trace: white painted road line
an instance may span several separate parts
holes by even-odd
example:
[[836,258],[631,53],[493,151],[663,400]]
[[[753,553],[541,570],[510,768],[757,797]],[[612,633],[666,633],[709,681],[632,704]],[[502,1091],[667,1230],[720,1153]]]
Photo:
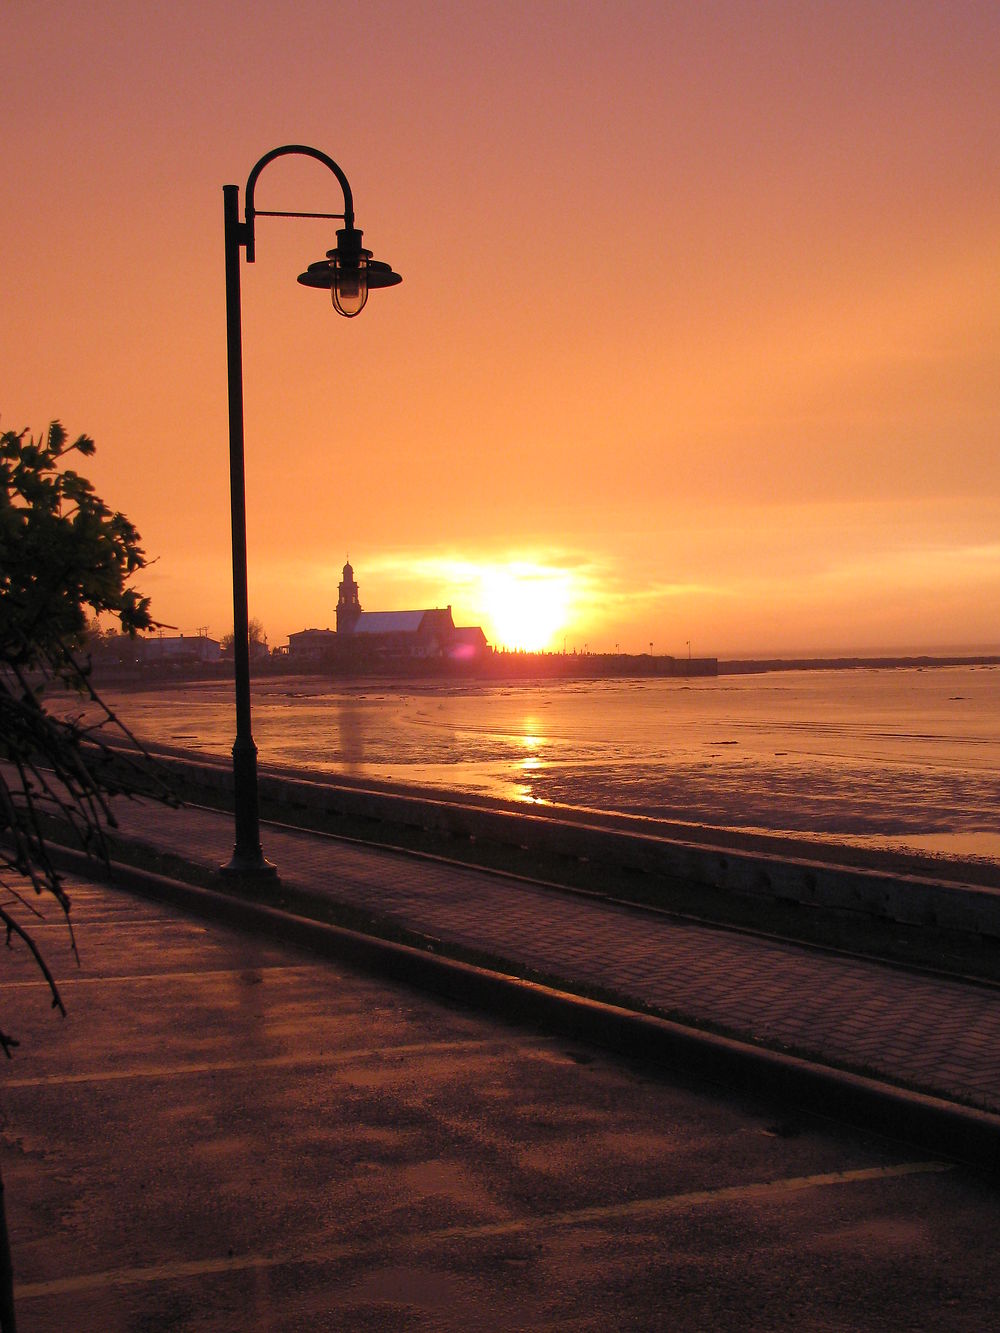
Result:
[[236,1255],[212,1259],[174,1262],[145,1267],[116,1269],[15,1286],[18,1301],[110,1287],[176,1281],[209,1275],[278,1268],[284,1266],[320,1265],[377,1254],[384,1262],[387,1250],[426,1250],[459,1238],[471,1241],[631,1217],[655,1216],[738,1202],[773,1199],[805,1191],[924,1174],[942,1173],[956,1169],[951,1164],[935,1161],[920,1161],[885,1167],[876,1167],[759,1182],[633,1201],[623,1204],[584,1208],[531,1218],[447,1228],[363,1244],[335,1245],[305,1256],[300,1249],[283,1253]]

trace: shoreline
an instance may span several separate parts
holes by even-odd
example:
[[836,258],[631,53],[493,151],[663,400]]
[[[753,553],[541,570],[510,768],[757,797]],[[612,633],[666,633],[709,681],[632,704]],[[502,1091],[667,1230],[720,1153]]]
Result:
[[[1000,654],[948,655],[909,655],[691,659],[696,668],[709,661],[716,665],[714,670],[685,670],[689,662],[685,658],[592,654],[513,654],[495,654],[480,671],[470,667],[450,668],[444,663],[431,662],[419,671],[394,670],[347,672],[325,670],[274,658],[252,664],[251,676],[255,684],[274,681],[315,680],[351,688],[474,688],[494,685],[543,683],[555,685],[599,680],[662,679],[707,681],[721,676],[777,673],[876,670],[929,670],[961,667],[982,668],[1000,667]],[[179,684],[232,682],[232,662],[222,662],[210,666],[173,664],[163,669],[146,665],[122,667],[95,664],[91,678],[95,688],[133,692]]]
[[[1000,655],[985,654],[976,656],[856,657],[738,657],[717,660],[717,672],[661,672],[653,665],[644,670],[599,669],[604,657],[593,655],[576,660],[588,664],[578,670],[538,669],[533,673],[527,657],[511,656],[518,668],[503,672],[495,668],[479,674],[469,669],[411,674],[400,672],[363,672],[348,674],[258,662],[252,670],[252,685],[286,681],[319,681],[338,688],[400,690],[480,689],[503,685],[554,685],[611,680],[642,680],[711,681],[723,676],[762,676],[769,673],[800,672],[834,672],[838,670],[943,670],[956,667],[985,668],[1000,667]],[[91,680],[97,690],[118,690],[122,693],[141,693],[176,685],[232,683],[232,662],[207,667],[135,668],[94,667]],[[573,658],[554,653],[542,660],[573,663]]]

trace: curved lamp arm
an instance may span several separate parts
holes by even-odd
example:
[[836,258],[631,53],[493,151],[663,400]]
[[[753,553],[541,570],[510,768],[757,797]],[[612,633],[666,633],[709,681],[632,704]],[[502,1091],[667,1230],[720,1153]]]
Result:
[[330,157],[318,149],[302,145],[284,145],[268,152],[253,167],[248,178],[245,194],[245,222],[241,228],[240,243],[245,247],[247,263],[254,263],[255,256],[254,220],[258,213],[254,206],[254,194],[257,180],[263,169],[276,158],[287,155],[300,155],[314,158],[326,166],[336,177],[341,187],[344,199],[344,213],[297,213],[260,211],[262,216],[308,217],[330,219],[343,219],[345,228],[354,230],[354,211],[352,190],[342,168]]

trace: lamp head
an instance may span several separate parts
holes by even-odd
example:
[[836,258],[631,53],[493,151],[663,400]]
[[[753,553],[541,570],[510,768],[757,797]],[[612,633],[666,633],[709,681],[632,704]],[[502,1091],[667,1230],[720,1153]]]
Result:
[[306,272],[298,276],[298,282],[305,286],[330,289],[334,308],[345,317],[354,317],[362,311],[371,289],[396,285],[402,281],[401,275],[395,273],[388,264],[373,260],[372,253],[361,245],[362,231],[352,226],[338,229],[336,248],[328,252],[325,260],[310,264]]

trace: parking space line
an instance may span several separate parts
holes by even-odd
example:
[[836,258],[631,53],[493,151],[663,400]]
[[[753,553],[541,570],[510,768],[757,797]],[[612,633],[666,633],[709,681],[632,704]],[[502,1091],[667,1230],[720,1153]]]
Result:
[[[73,985],[109,984],[148,981],[158,982],[175,980],[223,978],[229,976],[243,976],[249,973],[271,974],[313,972],[328,977],[338,977],[327,965],[308,964],[292,965],[262,965],[248,964],[241,967],[210,970],[181,970],[173,972],[160,971],[153,973],[121,974],[82,976],[65,975],[57,978],[60,989]],[[42,978],[4,983],[4,990],[35,988],[39,987],[48,990],[48,983]]]
[[3,1079],[0,1083],[4,1090],[118,1082],[143,1079],[177,1078],[219,1072],[317,1066],[324,1067],[354,1063],[361,1059],[381,1059],[387,1056],[433,1054],[497,1048],[505,1043],[493,1039],[466,1039],[453,1041],[425,1042],[376,1047],[364,1046],[345,1052],[297,1054],[268,1057],[155,1065],[139,1065],[130,1069],[89,1071],[76,1074],[56,1074],[25,1078]]
[[[457,1239],[476,1240],[589,1223],[682,1212],[691,1209],[738,1202],[773,1199],[805,1191],[917,1175],[952,1171],[954,1165],[938,1161],[920,1161],[722,1187],[604,1206],[588,1207],[535,1217],[492,1223],[456,1226],[401,1236],[395,1242],[396,1249],[423,1250]],[[385,1263],[390,1243],[384,1235],[374,1242],[333,1245],[305,1256],[300,1249],[276,1254],[249,1254],[110,1270],[15,1286],[15,1295],[21,1301],[115,1286],[129,1286],[280,1267],[327,1265],[338,1260],[377,1254]]]
[[[860,1168],[848,1171],[833,1172],[689,1192],[684,1194],[629,1201],[625,1203],[582,1208],[533,1220],[532,1227],[600,1222],[675,1212],[706,1205],[777,1198],[812,1189],[920,1174],[932,1174],[954,1170],[954,1164],[938,1161],[919,1161],[881,1167]],[[469,1235],[503,1236],[527,1229],[525,1223],[515,1220],[469,1229]],[[467,1234],[465,1228],[455,1227],[439,1233],[440,1239],[459,1238]]]

